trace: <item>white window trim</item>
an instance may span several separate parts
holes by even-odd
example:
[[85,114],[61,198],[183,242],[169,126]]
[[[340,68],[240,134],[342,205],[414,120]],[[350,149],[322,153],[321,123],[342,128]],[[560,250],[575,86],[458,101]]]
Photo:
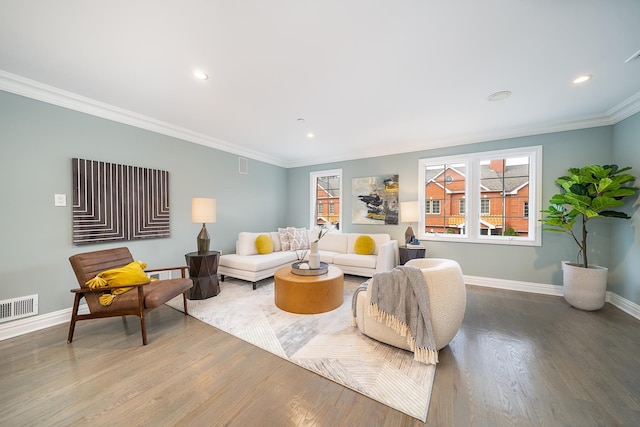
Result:
[[[422,240],[443,241],[456,241],[460,242],[532,246],[541,246],[541,234],[542,229],[540,221],[542,204],[542,146],[526,147],[441,157],[420,159],[419,164],[418,182],[420,207],[420,220],[418,228],[418,238]],[[530,189],[528,226],[529,232],[527,237],[511,236],[496,236],[480,235],[480,216],[475,214],[480,210],[480,196],[479,181],[479,166],[481,161],[499,158],[525,157],[530,157],[530,172],[529,181]],[[465,186],[465,212],[466,217],[465,234],[429,233],[425,231],[425,166],[435,164],[465,164],[467,175]]]
[[310,211],[309,226],[311,230],[315,229],[317,226],[315,223],[316,216],[318,215],[317,200],[317,191],[316,182],[318,177],[327,176],[340,176],[340,182],[339,199],[340,203],[339,222],[340,230],[342,230],[343,224],[342,220],[343,206],[343,186],[344,188],[342,169],[333,169],[329,170],[310,172],[310,204],[311,206]]

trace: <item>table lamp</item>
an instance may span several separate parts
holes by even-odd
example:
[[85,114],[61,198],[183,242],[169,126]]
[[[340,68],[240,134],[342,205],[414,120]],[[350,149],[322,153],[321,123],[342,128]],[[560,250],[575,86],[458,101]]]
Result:
[[415,238],[414,232],[411,223],[419,221],[419,208],[418,201],[411,201],[407,202],[400,202],[400,217],[401,222],[410,223],[410,224],[405,233],[405,244],[410,244]]
[[192,222],[197,223],[202,223],[202,228],[197,237],[197,246],[199,255],[209,252],[210,238],[205,225],[207,223],[216,223],[216,200],[212,198],[192,198]]

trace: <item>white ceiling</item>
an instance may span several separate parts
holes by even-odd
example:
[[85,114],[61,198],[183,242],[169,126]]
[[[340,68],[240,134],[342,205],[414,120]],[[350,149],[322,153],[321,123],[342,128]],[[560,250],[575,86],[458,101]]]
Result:
[[[640,1],[634,0],[396,0],[226,0],[150,0],[70,1],[0,0],[0,89],[99,115],[286,167],[412,151],[524,135],[612,124],[640,110],[640,59],[624,62],[640,49]],[[487,96],[502,89],[512,91],[510,99],[489,103]],[[571,80],[583,73],[593,74],[593,80],[576,86]],[[207,71],[210,80],[198,81],[191,74],[195,68]]]

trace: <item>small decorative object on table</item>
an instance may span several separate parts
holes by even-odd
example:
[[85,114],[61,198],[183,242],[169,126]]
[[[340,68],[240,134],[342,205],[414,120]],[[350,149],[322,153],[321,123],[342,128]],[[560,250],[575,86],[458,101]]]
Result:
[[318,243],[322,237],[326,234],[328,230],[321,227],[318,232],[317,239],[313,242],[310,243],[309,267],[312,269],[316,269],[320,268],[321,263],[320,258],[318,251]]
[[328,263],[320,262],[318,268],[311,268],[309,262],[303,261],[298,262],[294,262],[292,265],[291,270],[293,274],[307,276],[313,276],[325,274],[328,272]]

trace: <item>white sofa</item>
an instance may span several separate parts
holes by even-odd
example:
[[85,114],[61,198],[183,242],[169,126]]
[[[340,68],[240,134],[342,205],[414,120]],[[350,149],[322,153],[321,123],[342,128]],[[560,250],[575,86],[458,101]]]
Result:
[[[218,271],[222,281],[228,276],[252,282],[255,290],[257,281],[273,276],[276,270],[285,265],[289,265],[298,260],[298,256],[302,255],[303,250],[292,250],[282,251],[279,232],[266,232],[262,233],[240,232],[236,244],[236,253],[221,255],[219,262]],[[323,236],[318,245],[321,262],[332,264],[338,267],[346,274],[368,277],[372,277],[375,272],[392,270],[399,263],[398,244],[397,240],[392,240],[388,234],[368,234],[375,242],[373,253],[369,255],[361,255],[354,252],[355,239],[365,233],[344,233],[331,232]],[[259,254],[255,243],[257,236],[267,234],[271,236],[273,243],[273,252],[268,254]],[[307,230],[309,241],[313,241],[317,238],[313,231]]]

